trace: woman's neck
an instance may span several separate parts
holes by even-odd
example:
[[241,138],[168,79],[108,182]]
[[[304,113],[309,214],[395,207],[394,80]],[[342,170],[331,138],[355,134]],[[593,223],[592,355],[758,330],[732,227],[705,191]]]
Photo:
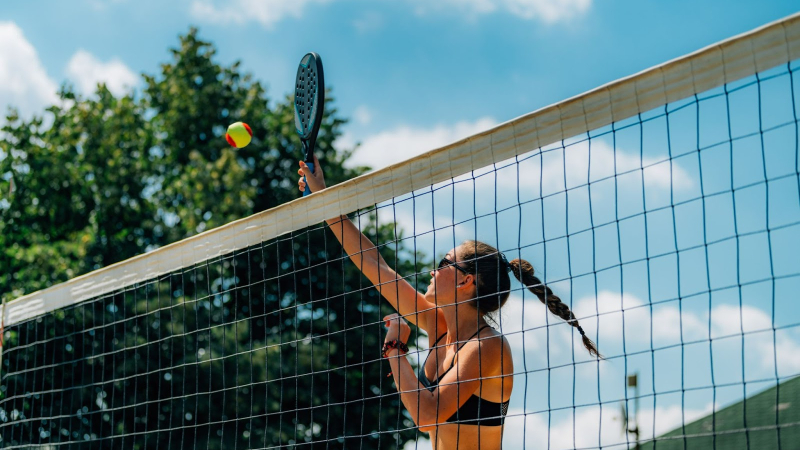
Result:
[[486,321],[476,308],[471,304],[464,301],[459,303],[442,308],[447,327],[447,343],[462,342],[467,340],[475,334],[480,327],[486,325]]

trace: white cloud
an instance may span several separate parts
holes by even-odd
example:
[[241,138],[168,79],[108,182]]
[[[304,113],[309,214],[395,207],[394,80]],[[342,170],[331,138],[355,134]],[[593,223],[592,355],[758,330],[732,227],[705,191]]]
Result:
[[538,192],[541,185],[542,195],[546,195],[605,179],[613,178],[615,175],[643,168],[641,177],[626,177],[617,179],[619,192],[641,191],[640,181],[643,177],[644,186],[654,193],[669,193],[671,188],[677,191],[689,189],[696,185],[692,177],[676,160],[671,165],[665,157],[648,157],[640,158],[639,154],[628,152],[620,147],[615,150],[612,146],[601,140],[593,140],[590,145],[587,140],[567,146],[564,150],[548,150],[544,154],[539,168],[539,158],[535,158],[525,163],[527,167],[520,171],[520,176],[503,176],[498,180],[503,189],[517,190],[517,186],[529,192]]
[[[549,150],[540,158],[528,159],[518,174],[505,173],[498,177],[498,189],[516,191],[518,187],[525,192],[538,193],[541,185],[543,196],[604,179],[613,178],[614,175],[643,168],[642,175],[621,177],[617,180],[620,192],[640,192],[642,177],[649,195],[668,195],[670,190],[683,191],[695,187],[695,180],[676,160],[670,163],[666,156],[647,157],[641,158],[638,153],[619,148],[615,149],[609,144],[601,140],[592,140],[591,147],[586,140],[568,146],[563,150]],[[376,170],[484,131],[497,125],[497,121],[489,116],[472,122],[464,121],[449,125],[440,125],[430,128],[401,126],[366,137],[348,162],[350,166],[367,165]],[[336,142],[340,147],[351,148],[359,141],[352,134],[346,133]],[[354,114],[356,121],[371,120],[373,113],[364,107],[359,107]],[[466,189],[468,185],[459,185],[460,189]]]
[[[561,420],[554,420],[548,425],[548,414],[524,414],[524,410],[510,410],[506,420],[507,430],[521,430],[524,424],[526,431],[524,436],[520,433],[504,433],[503,449],[548,449],[555,450],[581,448],[626,448],[629,441],[623,431],[623,423],[621,409],[617,404],[604,404],[602,410],[596,406],[577,408],[573,419],[571,411],[565,412]],[[711,412],[711,404],[702,409],[690,409],[682,410],[680,405],[675,405],[640,411],[638,423],[641,431],[641,439],[650,439],[680,426],[683,421],[689,423]],[[656,425],[655,431],[652,426],[655,421]]]
[[107,10],[111,6],[128,2],[130,0],[88,0],[89,5],[96,10],[101,11]]
[[544,21],[550,23],[568,19],[584,13],[588,10],[591,4],[592,0],[506,0],[502,3],[513,13],[521,17],[528,19],[539,17]]
[[[720,305],[712,310],[711,314],[712,324],[711,337],[716,338],[744,333],[751,333],[746,335],[745,356],[749,362],[753,362],[763,369],[765,374],[774,376],[774,367],[777,361],[779,376],[793,375],[800,372],[800,347],[800,343],[790,338],[790,334],[778,333],[773,342],[772,321],[769,315],[764,311],[754,307],[745,305],[741,307],[730,305]],[[748,370],[752,370],[752,366],[748,366]]]
[[[446,0],[439,2],[432,2],[425,0],[416,0],[414,9],[417,14],[439,13],[445,8],[458,10],[473,18],[498,11],[503,11],[527,20],[535,19],[547,23],[554,23],[571,19],[587,12],[593,0]],[[333,0],[234,0],[226,2],[219,0],[193,0],[190,7],[190,13],[192,17],[206,22],[222,24],[256,22],[268,28],[286,17],[300,18],[311,3],[323,4]],[[378,29],[385,23],[383,17],[377,12],[366,12],[351,22],[358,32],[364,33]]]
[[360,105],[354,110],[353,116],[357,123],[362,124],[360,125],[365,125],[369,124],[372,120],[373,116],[373,112],[365,105]]
[[116,96],[121,96],[138,83],[139,79],[136,74],[132,71],[121,61],[115,58],[107,62],[102,62],[86,51],[81,49],[76,52],[69,61],[66,70],[67,76],[75,82],[79,91],[88,96],[94,92],[98,83],[105,83],[109,90]]
[[235,0],[229,1],[193,0],[190,9],[190,13],[193,18],[211,23],[226,24],[241,24],[253,21],[259,23],[263,26],[268,28],[286,17],[300,18],[308,5],[315,3],[322,4],[330,0]]
[[57,102],[57,84],[49,78],[34,47],[25,37],[21,29],[12,22],[0,22],[0,103],[1,113],[4,118],[9,105],[17,108],[24,117],[34,113],[41,112],[43,108]]
[[360,33],[368,33],[380,29],[384,23],[384,18],[380,13],[373,11],[368,11],[363,14],[352,22],[355,29]]
[[547,23],[554,23],[571,19],[587,12],[593,0],[446,0],[438,3],[430,2],[420,2],[415,10],[419,14],[426,14],[433,11],[440,11],[446,7],[459,9],[473,18],[479,15],[493,13],[499,10],[507,12],[527,20],[534,19]]
[[682,328],[685,340],[708,338],[709,333],[707,322],[695,314],[684,312],[682,318],[677,306],[655,307],[651,316],[651,309],[639,298],[630,294],[624,294],[621,299],[619,294],[606,291],[600,291],[596,298],[590,297],[583,298],[577,301],[574,311],[578,318],[593,318],[599,314],[598,339],[602,341],[621,342],[623,335],[628,339],[634,336],[639,337],[645,337],[649,340],[651,325],[654,342],[659,343],[679,341]]
[[764,312],[756,308],[746,305],[741,308],[730,305],[721,305],[712,310],[712,338],[736,334],[767,330],[772,327],[772,322],[769,316]]
[[[490,117],[485,117],[472,122],[463,121],[452,125],[439,125],[432,128],[418,128],[406,126],[402,126],[367,137],[361,141],[361,145],[348,162],[350,166],[369,165],[375,170],[410,158],[488,129],[497,124],[496,120]],[[338,145],[345,147],[353,147],[357,141],[353,136],[346,134],[339,139]]]
[[[674,302],[666,305],[656,305],[652,309],[643,301],[635,296],[602,291],[596,297],[582,298],[575,303],[574,312],[582,322],[592,324],[592,329],[596,329],[598,341],[605,344],[606,351],[619,347],[624,335],[628,352],[641,350],[640,346],[649,347],[652,326],[653,346],[659,347],[682,342],[713,339],[717,344],[714,348],[716,365],[723,361],[739,361],[744,350],[748,377],[760,378],[774,376],[776,360],[779,374],[784,376],[800,372],[800,359],[794,356],[800,354],[800,342],[793,339],[786,333],[777,334],[773,342],[772,320],[764,310],[748,305],[738,306],[723,304],[714,307],[711,311],[710,326],[708,313],[697,313],[684,308],[682,313]],[[740,335],[745,332],[745,350],[741,348],[740,339],[719,339],[725,337]],[[694,360],[695,364],[710,363]]]

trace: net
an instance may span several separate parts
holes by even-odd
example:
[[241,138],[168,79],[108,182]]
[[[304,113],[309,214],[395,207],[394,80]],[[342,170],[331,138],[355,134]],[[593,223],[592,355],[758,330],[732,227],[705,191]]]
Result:
[[[532,261],[538,277],[568,305],[606,359],[591,358],[570,325],[550,314],[520,283],[512,282],[510,299],[493,320],[512,348],[514,388],[505,422],[504,448],[789,448],[800,439],[800,405],[795,402],[800,364],[800,308],[794,298],[800,286],[800,80],[800,16],[796,15],[523,117],[432,152],[4,305],[0,430],[3,448],[403,448],[428,447],[427,434],[419,432],[399,398],[381,353],[383,316],[392,311],[321,220],[346,213],[404,279],[423,291],[438,258],[468,238],[487,242],[512,257]],[[427,355],[428,337],[414,328],[408,357],[417,368]]]

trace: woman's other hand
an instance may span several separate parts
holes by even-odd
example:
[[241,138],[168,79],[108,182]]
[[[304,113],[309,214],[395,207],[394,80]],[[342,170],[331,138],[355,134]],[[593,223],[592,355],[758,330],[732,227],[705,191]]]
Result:
[[395,339],[403,343],[407,343],[411,333],[411,330],[406,320],[402,318],[399,314],[395,313],[383,317],[384,325],[387,329],[387,334],[384,342],[388,342]]

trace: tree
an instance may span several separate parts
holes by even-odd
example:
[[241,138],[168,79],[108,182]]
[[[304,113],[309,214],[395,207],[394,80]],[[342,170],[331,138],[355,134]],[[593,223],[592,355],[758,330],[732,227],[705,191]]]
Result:
[[[371,448],[396,448],[416,435],[386,375],[388,366],[380,359],[381,317],[389,311],[325,227],[316,226],[95,299],[6,329],[0,407],[0,429],[5,445],[86,442],[96,448],[237,448],[283,446],[325,440],[325,448],[340,448],[356,439]],[[0,137],[0,279],[2,300],[6,301],[296,198],[296,165],[302,149],[293,127],[292,99],[287,97],[271,105],[261,84],[234,64],[225,68],[214,61],[215,49],[192,28],[157,75],[145,75],[143,92],[117,98],[101,85],[93,97],[82,98],[66,87],[60,91],[60,104],[47,108],[47,116],[24,120],[11,110]],[[330,92],[316,148],[331,185],[362,173],[366,168],[349,169],[343,165],[350,153],[333,148],[344,120],[337,115]],[[401,231],[376,221],[374,212],[361,212],[366,231],[383,246],[380,251],[404,273],[419,273],[416,256],[395,241]],[[248,148],[232,150],[224,141],[225,124],[241,120],[251,125],[255,136]]]
[[[78,101],[72,92],[62,89],[61,98],[69,106],[53,106],[47,109],[52,116],[52,124],[46,127],[41,116],[26,122],[12,111],[4,128],[0,148],[0,173],[6,182],[4,200],[0,206],[0,277],[3,301],[8,301],[26,292],[32,292],[142,252],[153,240],[151,234],[154,205],[143,196],[147,181],[140,176],[149,172],[151,163],[146,156],[152,143],[152,133],[139,105],[129,96],[117,99],[102,85],[97,92],[97,98]],[[12,178],[15,186],[14,194],[8,195]]]

